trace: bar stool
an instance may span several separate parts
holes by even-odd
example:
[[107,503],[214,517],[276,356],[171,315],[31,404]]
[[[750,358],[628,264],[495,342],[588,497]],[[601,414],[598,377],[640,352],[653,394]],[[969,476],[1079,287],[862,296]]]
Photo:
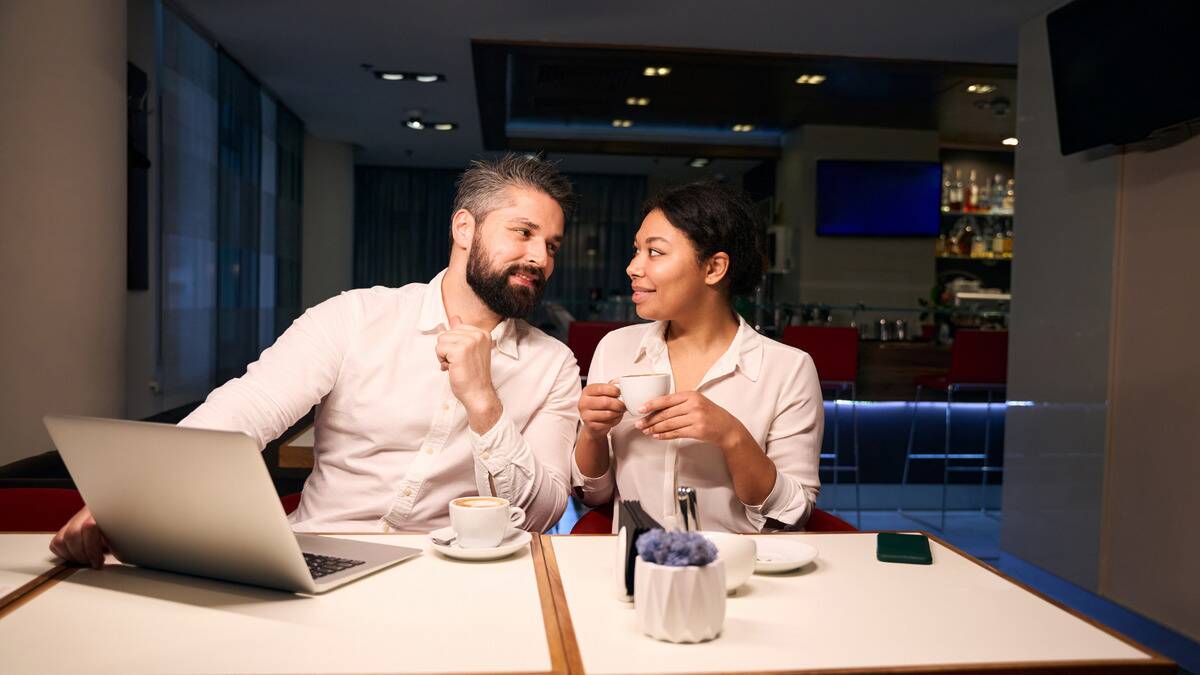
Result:
[[[979,472],[981,477],[981,511],[987,516],[986,487],[988,474],[1001,472],[1003,467],[990,464],[991,407],[994,394],[1001,393],[1001,402],[1006,388],[1008,331],[995,331],[960,330],[955,335],[950,369],[945,375],[914,378],[916,388],[901,487],[901,499],[897,511],[903,515],[941,531],[945,528],[948,484],[950,474],[960,472]],[[913,460],[935,460],[943,462],[943,474],[940,519],[938,525],[906,513],[904,509],[903,496],[908,483],[910,465]],[[984,446],[982,452],[953,452],[951,448],[952,406],[956,393],[976,390],[987,394]],[[946,406],[944,418],[944,443],[942,452],[914,452],[914,446],[918,405],[924,389],[946,392]],[[973,463],[954,465],[955,461]]]
[[[834,486],[840,490],[840,475],[844,472],[852,472],[854,477],[856,525],[861,526],[861,506],[856,389],[858,358],[858,333],[856,329],[847,327],[826,327],[790,326],[785,328],[782,339],[784,343],[801,349],[812,357],[819,376],[823,393],[827,391],[834,393],[834,421],[833,447],[831,452],[821,452],[820,459],[824,463],[822,468],[833,472]],[[852,421],[851,434],[852,464],[841,465],[840,439],[841,434],[840,417],[841,397],[849,393]]]
[[568,331],[567,345],[574,355],[579,365],[582,383],[586,385],[587,374],[596,348],[601,340],[608,332],[631,324],[627,322],[589,321],[574,321],[569,324]]

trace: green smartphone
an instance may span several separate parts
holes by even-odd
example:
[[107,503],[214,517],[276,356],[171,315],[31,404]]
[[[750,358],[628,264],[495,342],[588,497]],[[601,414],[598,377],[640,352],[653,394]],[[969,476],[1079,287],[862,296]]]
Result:
[[879,561],[885,562],[928,565],[932,563],[932,557],[927,536],[918,534],[877,533],[877,543],[876,556]]

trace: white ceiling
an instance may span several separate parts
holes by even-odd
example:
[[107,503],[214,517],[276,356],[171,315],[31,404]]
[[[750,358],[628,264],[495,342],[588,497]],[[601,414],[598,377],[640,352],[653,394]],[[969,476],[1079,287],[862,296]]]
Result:
[[[460,167],[482,151],[470,45],[472,39],[691,48],[963,62],[1015,64],[1019,27],[1027,21],[1063,4],[1066,0],[724,0],[609,0],[536,1],[532,0],[336,0],[174,0],[170,2],[188,15],[302,118],[312,136],[355,143],[358,163],[421,166]],[[448,82],[428,85],[382,82],[361,68],[362,63],[408,71],[445,73]],[[402,126],[410,110],[421,110],[426,119],[457,121],[461,127],[452,133],[414,132]],[[650,158],[624,163],[580,156],[569,158],[574,170],[641,171]]]

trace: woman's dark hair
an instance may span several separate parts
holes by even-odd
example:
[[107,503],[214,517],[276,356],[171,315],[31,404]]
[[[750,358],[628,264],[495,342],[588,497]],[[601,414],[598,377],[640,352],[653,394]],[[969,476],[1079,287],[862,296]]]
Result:
[[686,234],[696,248],[698,261],[702,264],[717,252],[725,252],[730,258],[728,275],[730,295],[743,295],[751,293],[759,283],[765,270],[765,262],[762,233],[752,203],[743,191],[713,182],[698,182],[670,188],[648,199],[643,208],[643,218],[655,209],[661,211],[672,225]]

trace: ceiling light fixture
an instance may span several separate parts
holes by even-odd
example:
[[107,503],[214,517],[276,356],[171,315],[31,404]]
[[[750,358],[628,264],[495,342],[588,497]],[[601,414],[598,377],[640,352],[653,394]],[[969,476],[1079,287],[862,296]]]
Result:
[[386,81],[411,81],[422,83],[445,82],[446,78],[443,74],[433,73],[421,73],[394,71],[375,70],[374,73],[377,78]]
[[703,168],[707,166],[710,162],[708,158],[701,157],[697,157],[689,160],[687,165],[693,168]]
[[615,128],[627,128],[632,126],[632,121],[627,119],[613,119],[611,125]]
[[751,124],[738,123],[740,124],[734,124],[732,128],[733,132],[749,132],[754,130],[754,126]]
[[420,118],[416,117],[411,117],[406,121],[405,125],[410,129],[417,130],[421,130],[425,129],[425,124]]
[[670,67],[656,66],[647,66],[643,71],[643,75],[647,77],[664,77],[669,75],[671,71]]
[[1006,146],[1018,146],[1018,139],[1015,137],[1009,137],[1002,140],[1002,144]]
[[967,90],[970,93],[983,95],[990,93],[996,90],[996,86],[991,84],[976,83],[968,85]]
[[816,85],[820,84],[826,80],[826,76],[819,74],[803,74],[796,78],[796,84],[803,84]]
[[650,99],[645,97],[627,97],[625,100],[626,105],[633,106],[645,106],[650,103]]
[[454,130],[458,126],[454,123],[436,123],[432,125],[436,131],[450,131]]

